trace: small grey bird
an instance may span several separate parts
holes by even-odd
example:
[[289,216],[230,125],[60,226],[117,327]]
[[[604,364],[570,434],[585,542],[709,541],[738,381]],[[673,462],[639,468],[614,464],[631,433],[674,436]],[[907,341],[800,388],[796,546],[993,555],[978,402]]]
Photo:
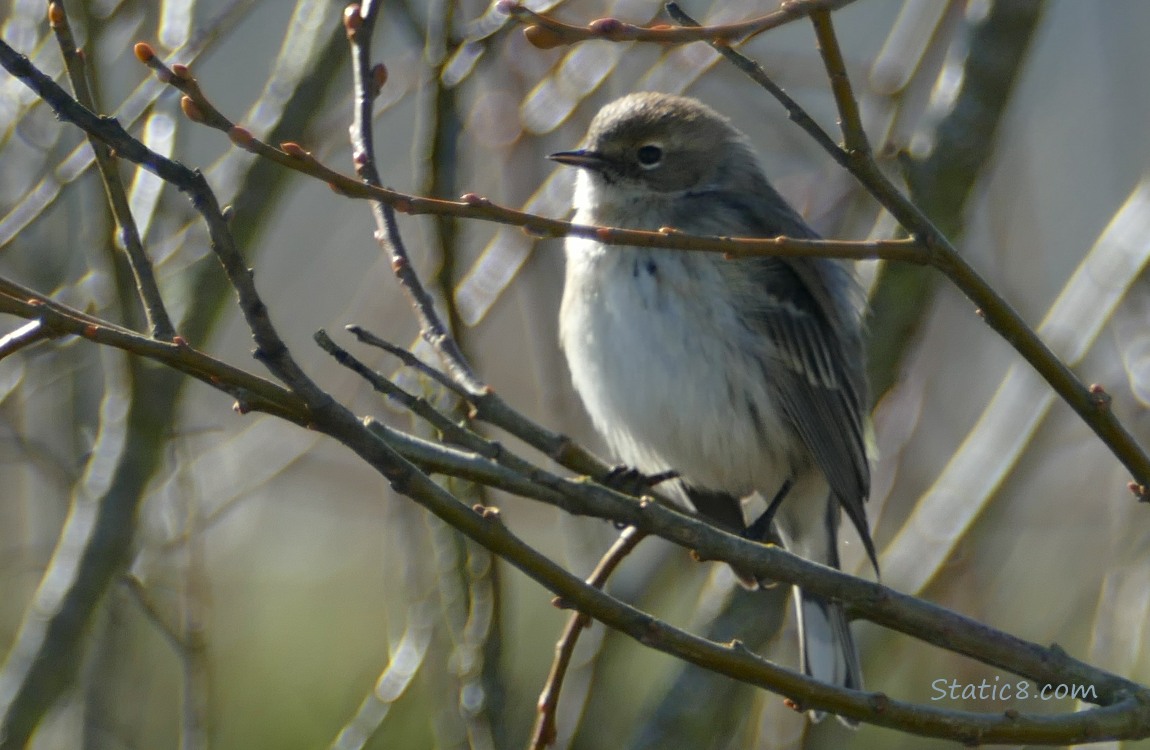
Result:
[[[719,254],[603,245],[591,239],[569,237],[566,243],[566,272],[559,333],[575,386],[596,427],[620,460],[645,474],[678,471],[678,494],[714,523],[765,541],[772,532],[794,554],[838,568],[837,533],[841,508],[853,523],[877,572],[877,561],[863,506],[869,492],[869,468],[865,445],[867,394],[860,329],[861,294],[848,264],[820,258],[727,258]],[[610,103],[595,116],[581,149],[552,154],[549,159],[578,168],[574,199],[576,223],[648,230],[669,227],[699,235],[816,238],[816,234],[769,184],[746,137],[718,113],[693,98],[639,92]],[[803,671],[821,681],[857,689],[863,687],[858,656],[841,604],[795,589]],[[766,514],[748,523],[741,500],[757,493],[768,506]]]

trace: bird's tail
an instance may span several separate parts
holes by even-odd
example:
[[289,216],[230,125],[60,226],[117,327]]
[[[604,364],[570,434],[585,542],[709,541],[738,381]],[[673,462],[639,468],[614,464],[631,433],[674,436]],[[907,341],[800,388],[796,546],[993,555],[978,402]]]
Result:
[[[797,619],[803,670],[805,674],[826,683],[857,690],[862,690],[862,677],[859,656],[842,605],[815,595],[805,593],[795,587]],[[812,721],[821,721],[826,714],[820,711],[810,711]],[[856,727],[858,722],[839,716],[840,721],[850,727]]]

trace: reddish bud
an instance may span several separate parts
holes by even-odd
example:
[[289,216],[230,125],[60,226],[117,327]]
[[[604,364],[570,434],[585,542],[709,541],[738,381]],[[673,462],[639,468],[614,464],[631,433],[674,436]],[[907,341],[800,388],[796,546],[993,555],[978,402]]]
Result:
[[406,199],[397,199],[393,204],[393,209],[399,212],[407,214],[411,212],[412,208],[412,204],[410,200]]
[[83,334],[85,337],[92,338],[96,336],[99,330],[98,326],[93,324],[89,324],[85,326]]
[[229,139],[237,146],[246,150],[251,150],[255,143],[255,139],[252,133],[242,126],[234,125],[227,132]]
[[360,13],[360,6],[354,3],[345,7],[343,14],[343,21],[347,34],[350,36],[362,28],[363,23],[363,19]]
[[381,63],[377,63],[372,69],[372,97],[378,96],[388,79],[388,71],[385,65]]
[[203,123],[206,119],[202,110],[197,103],[188,96],[182,96],[180,102],[181,109],[185,115],[190,120],[197,123]]
[[617,19],[608,17],[594,20],[588,24],[588,29],[592,32],[598,35],[609,36],[622,32],[628,25]]
[[173,76],[182,80],[192,80],[192,75],[187,65],[177,63],[170,66]]
[[144,42],[140,42],[134,45],[134,53],[138,60],[144,63],[150,63],[155,57],[155,53],[153,48],[148,44]]
[[177,335],[173,337],[172,342],[174,344],[181,347],[189,347],[187,340],[183,336]]
[[296,142],[284,142],[280,144],[280,148],[288,155],[294,158],[301,159],[307,158],[311,154]]
[[542,49],[551,49],[560,46],[564,43],[562,36],[553,30],[537,25],[529,25],[523,31],[524,35],[528,42],[537,48]]
[[486,198],[477,194],[469,192],[462,195],[460,199],[462,202],[470,206],[483,206],[490,205],[490,201]]
[[66,26],[66,16],[62,5],[56,2],[50,2],[48,8],[48,16],[50,24],[53,29]]

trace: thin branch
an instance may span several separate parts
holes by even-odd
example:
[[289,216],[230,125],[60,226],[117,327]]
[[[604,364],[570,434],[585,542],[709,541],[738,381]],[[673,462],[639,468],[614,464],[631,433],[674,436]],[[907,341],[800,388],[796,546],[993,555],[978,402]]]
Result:
[[845,6],[854,0],[794,0],[782,3],[778,10],[756,19],[736,23],[704,27],[686,26],[677,28],[664,24],[648,27],[635,25],[610,17],[595,20],[583,27],[566,24],[545,15],[537,13],[512,0],[502,0],[495,6],[498,11],[509,15],[522,23],[529,24],[524,30],[525,36],[535,46],[545,49],[592,40],[625,41],[639,41],[675,45],[701,41],[718,40],[729,42],[746,39],[804,17],[819,9],[834,10]]
[[[146,317],[148,328],[154,338],[169,341],[175,337],[175,329],[167,312],[154,275],[151,260],[144,248],[112,150],[95,136],[89,133],[88,137],[113,215],[120,229],[119,235],[135,280],[136,289]],[[86,74],[86,58],[76,45],[63,3],[54,1],[49,4],[48,16],[64,59],[68,75],[77,101],[89,110],[96,111],[95,101]]]
[[[556,645],[556,653],[552,666],[537,703],[538,717],[531,735],[530,746],[533,750],[544,750],[554,744],[557,738],[556,715],[561,691],[579,636],[591,623],[591,619],[586,613],[578,612],[571,615]],[[602,558],[593,572],[586,580],[586,584],[602,589],[609,577],[626,556],[647,536],[633,527],[628,527],[621,532],[617,540]],[[555,604],[562,606],[562,602],[558,599]]]
[[[1009,303],[993,289],[922,212],[890,182],[875,162],[869,149],[850,150],[851,172],[899,221],[933,250],[933,265],[945,274],[977,307],[978,314],[1025,358],[1110,449],[1133,476],[1136,484],[1133,488],[1140,501],[1150,502],[1150,457],[1105,403],[1101,405],[1089,388],[1052,351]],[[833,82],[848,80],[829,14],[815,12],[812,17],[827,73]],[[863,129],[848,85],[841,84],[832,87],[842,120],[843,131],[849,145]]]
[[[0,65],[22,81],[50,106],[61,120],[74,124],[113,148],[119,156],[143,167],[188,195],[207,226],[212,248],[237,294],[240,307],[257,346],[254,356],[290,388],[301,395],[312,408],[323,408],[332,399],[303,373],[270,321],[267,310],[254,286],[253,275],[238,251],[216,197],[202,174],[155,152],[133,137],[113,118],[99,116],[79,103],[25,57],[0,40]],[[185,85],[199,90],[186,68],[164,69],[148,45],[137,45],[137,56],[154,67],[158,65],[167,76],[181,79]]]
[[606,478],[615,468],[602,461],[566,435],[552,431],[531,420],[508,404],[492,391],[488,390],[473,395],[444,373],[421,360],[408,350],[386,341],[357,325],[347,327],[361,342],[380,348],[394,355],[405,364],[432,378],[471,403],[474,411],[468,417],[503,429],[571,471],[598,479]]
[[[402,287],[410,297],[421,326],[421,335],[440,354],[446,368],[453,378],[470,392],[482,391],[485,387],[470,366],[448,328],[437,313],[433,299],[414,270],[399,231],[393,203],[374,198],[371,204],[377,228],[375,236],[383,251],[390,256],[392,268]],[[372,106],[378,91],[376,68],[371,61],[370,41],[379,4],[365,4],[357,13],[351,5],[343,18],[352,50],[356,105],[354,121],[350,129],[356,171],[365,185],[378,190],[383,188],[377,168],[373,135],[371,130]]]
[[[769,77],[761,65],[735,50],[730,45],[708,41],[709,46],[738,68],[742,72],[771,93],[785,108],[789,118],[838,161],[844,168],[848,166],[845,156],[835,141],[800,105]],[[665,6],[669,14],[677,21],[687,27],[699,27],[698,22],[684,12],[676,2],[668,2]]]
[[302,402],[289,391],[274,383],[232,366],[193,348],[179,336],[172,343],[151,338],[71,308],[0,276],[0,312],[38,322],[47,337],[73,335],[158,362],[194,378],[234,398],[236,412],[260,411],[300,425],[307,425],[307,412]]
[[[355,164],[363,183],[352,183],[356,188],[365,187],[376,193],[372,205],[377,226],[376,237],[383,249],[391,255],[393,268],[403,288],[411,298],[424,338],[438,353],[452,379],[473,407],[478,418],[501,426],[568,468],[594,477],[604,477],[611,471],[610,467],[566,436],[548,431],[526,418],[510,406],[476,375],[436,311],[434,304],[411,265],[395,218],[395,207],[404,208],[428,199],[405,197],[406,203],[392,199],[400,194],[382,188],[375,162],[371,129],[371,105],[382,68],[371,64],[370,39],[378,4],[366,4],[355,13],[350,5],[343,18],[352,48],[357,107],[351,131]],[[435,204],[457,205],[482,211],[496,209],[488,201],[472,196],[458,204],[431,200]],[[300,155],[292,157],[290,161],[318,166],[318,162],[297,147]],[[503,209],[498,209],[530,219],[530,215]]]
[[389,342],[357,324],[350,324],[344,328],[351,333],[362,343],[379,348],[399,359],[403,364],[416,370],[462,398],[466,398],[468,394],[458,383],[441,371],[424,362],[408,349]]
[[[899,158],[909,198],[942,232],[955,237],[966,223],[968,205],[978,182],[998,145],[997,133],[1010,106],[1044,16],[1044,0],[1025,0],[992,4],[989,13],[969,30],[969,50],[961,64],[961,84],[948,113],[933,128],[933,145],[929,155],[918,159],[902,153]],[[921,312],[929,306],[945,277],[926,268],[904,264],[884,264],[872,289],[867,310],[868,379],[872,404],[880,400],[902,375],[905,357],[926,322]],[[965,11],[964,4],[952,3],[944,16],[943,25],[957,23]],[[945,50],[933,44],[935,63],[928,66],[933,77],[939,74]],[[911,105],[905,92],[898,95],[900,119]],[[921,80],[910,87],[924,96],[931,81]],[[921,65],[914,78],[927,78]]]
[[38,342],[51,338],[52,334],[46,331],[40,320],[34,319],[0,338],[0,360],[1,360]]
[[[855,259],[883,259],[925,264],[931,260],[921,245],[911,240],[854,241],[797,239],[784,237],[764,238],[740,238],[691,235],[669,227],[656,231],[634,230],[584,225],[543,217],[498,205],[479,195],[468,193],[456,201],[417,196],[382,187],[374,166],[360,165],[362,160],[370,160],[359,144],[355,148],[356,170],[362,174],[358,180],[328,167],[298,143],[284,142],[277,148],[263,142],[241,126],[235,125],[212,105],[188,70],[181,65],[165,66],[147,44],[137,44],[137,55],[156,71],[160,78],[185,94],[183,110],[192,120],[226,133],[236,146],[324,182],[341,195],[381,203],[396,212],[412,215],[434,215],[476,219],[523,228],[530,235],[542,238],[577,236],[593,239],[604,244],[652,247],[720,253],[733,256],[828,257]],[[379,231],[387,235],[386,221],[380,219]],[[370,82],[378,80],[372,72],[379,66],[369,68]],[[103,137],[112,139],[116,133],[105,133]]]
[[841,116],[840,122],[846,151],[855,159],[867,159],[873,161],[872,151],[862,123],[858,103],[853,93],[850,81],[845,69],[845,62],[834,33],[830,13],[819,8],[810,14],[810,19],[815,28],[819,51],[824,61],[833,94]]

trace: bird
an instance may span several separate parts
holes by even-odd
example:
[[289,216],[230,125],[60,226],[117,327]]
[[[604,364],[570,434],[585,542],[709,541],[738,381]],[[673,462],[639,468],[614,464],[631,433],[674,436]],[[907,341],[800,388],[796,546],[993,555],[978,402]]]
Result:
[[[850,264],[830,258],[743,256],[632,246],[609,246],[590,236],[569,235],[565,241],[565,273],[558,332],[574,386],[593,423],[617,459],[645,476],[675,471],[673,495],[715,525],[763,541],[778,539],[790,553],[839,569],[838,530],[844,512],[856,530],[877,575],[879,567],[864,507],[871,487],[867,449],[868,401],[862,326],[863,296]],[[695,98],[641,91],[608,103],[595,115],[579,148],[550,154],[550,160],[577,169],[573,199],[574,223],[642,230],[672,229],[695,235],[810,238],[820,237],[769,183],[748,138],[718,112]],[[861,690],[863,683],[859,656],[842,603],[794,588],[803,673],[832,685]],[[747,518],[747,499],[758,496],[768,509],[759,518]],[[740,574],[745,583],[771,585]]]

